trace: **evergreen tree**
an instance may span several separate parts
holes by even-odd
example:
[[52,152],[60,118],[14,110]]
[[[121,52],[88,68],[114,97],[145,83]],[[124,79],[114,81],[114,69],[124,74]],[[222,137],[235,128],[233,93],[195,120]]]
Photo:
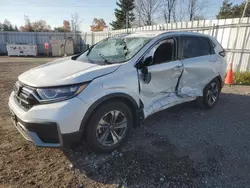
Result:
[[3,31],[9,31],[9,26],[8,25],[4,23],[3,26]]
[[116,21],[114,21],[111,23],[109,24],[111,25],[113,29],[125,29],[126,27],[126,17],[128,14],[128,27],[131,27],[133,20],[134,22],[135,16],[133,12],[134,7],[135,9],[134,0],[120,0],[117,2],[116,3],[119,8],[117,8],[115,9],[115,13]]
[[5,19],[3,23],[3,31],[10,31],[10,27],[11,23],[9,20]]
[[9,25],[9,31],[14,31],[14,30],[12,26],[13,25]]
[[[243,12],[245,5],[246,2],[243,2],[239,5],[235,5],[233,6],[231,2],[228,0],[224,0],[219,12],[217,16],[216,15],[217,19],[238,18],[242,17]],[[245,13],[245,17],[249,17],[250,15],[250,3],[249,3]]]
[[18,31],[19,31],[17,27],[17,25],[15,25],[15,29],[13,30]]

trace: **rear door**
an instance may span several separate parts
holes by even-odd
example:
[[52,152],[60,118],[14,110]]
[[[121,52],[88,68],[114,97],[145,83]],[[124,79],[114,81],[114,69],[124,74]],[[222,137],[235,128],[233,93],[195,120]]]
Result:
[[170,38],[167,38],[154,45],[146,54],[142,59],[140,63],[145,63],[144,68],[138,70],[139,75],[140,89],[140,97],[144,105],[145,113],[146,117],[148,115],[166,108],[170,101],[165,100],[169,97],[176,97],[176,93],[175,93],[178,80],[182,72],[183,68],[181,61],[177,59],[177,39],[173,37]]
[[180,37],[181,54],[181,60],[183,64],[184,68],[179,84],[178,89],[178,94],[182,96],[192,97],[199,96],[203,96],[203,88],[214,78],[219,75],[220,68],[220,64],[217,56],[214,51],[211,41],[207,37],[186,35]]

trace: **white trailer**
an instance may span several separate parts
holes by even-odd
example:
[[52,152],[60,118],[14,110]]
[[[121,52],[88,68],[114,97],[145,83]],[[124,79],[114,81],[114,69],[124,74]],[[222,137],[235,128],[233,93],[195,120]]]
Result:
[[6,46],[8,54],[8,56],[37,56],[38,52],[37,47],[37,45],[29,44],[7,44]]

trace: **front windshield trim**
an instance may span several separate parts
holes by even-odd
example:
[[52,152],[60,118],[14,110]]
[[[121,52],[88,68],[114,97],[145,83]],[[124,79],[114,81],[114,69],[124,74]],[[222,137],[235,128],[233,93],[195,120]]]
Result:
[[[97,62],[101,62],[109,64],[119,64],[127,62],[134,58],[148,43],[153,40],[153,37],[126,37],[127,38],[143,38],[148,39],[144,45],[134,54],[128,59],[127,59],[123,61],[116,62],[104,61],[100,61],[92,60],[87,57],[90,62],[93,63]],[[115,36],[113,37],[109,37],[102,40],[92,46],[87,50],[79,55],[76,59],[77,60],[79,60],[79,56],[80,57],[86,52],[88,53],[93,50],[93,49],[96,45],[111,39],[121,39],[121,40],[125,38],[125,37],[119,37]],[[108,59],[105,57],[104,55],[105,59]],[[104,59],[103,56],[102,59]]]

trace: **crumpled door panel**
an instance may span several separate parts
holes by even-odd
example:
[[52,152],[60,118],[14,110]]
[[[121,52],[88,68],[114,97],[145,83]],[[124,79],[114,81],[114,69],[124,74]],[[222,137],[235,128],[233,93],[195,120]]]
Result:
[[181,77],[180,80],[178,88],[178,93],[180,96],[187,97],[185,96],[192,97],[203,96],[203,90],[206,85],[213,79],[217,76],[219,75],[220,65],[216,60],[216,55],[207,55],[209,56],[204,56],[200,57],[187,59],[183,60],[184,69]]
[[[146,68],[148,69],[147,74],[150,74],[150,77],[143,75],[143,71],[142,70],[138,70],[139,75],[140,87],[141,91],[140,92],[140,97],[144,105],[145,109],[145,116],[146,116],[153,113],[157,111],[159,111],[168,107],[168,104],[172,103],[172,101],[174,101],[178,100],[178,97],[176,97],[176,86],[183,69],[183,65],[182,65],[181,61],[178,60],[176,61],[160,64],[149,66]],[[147,78],[146,80],[144,79]]]
[[196,99],[192,97],[188,97],[182,98],[183,97],[178,97],[175,92],[171,93],[166,94],[168,95],[163,95],[163,97],[159,99],[153,101],[150,105],[145,108],[144,109],[144,113],[145,117],[146,117],[152,114],[168,108],[182,103],[187,102],[194,100]]

